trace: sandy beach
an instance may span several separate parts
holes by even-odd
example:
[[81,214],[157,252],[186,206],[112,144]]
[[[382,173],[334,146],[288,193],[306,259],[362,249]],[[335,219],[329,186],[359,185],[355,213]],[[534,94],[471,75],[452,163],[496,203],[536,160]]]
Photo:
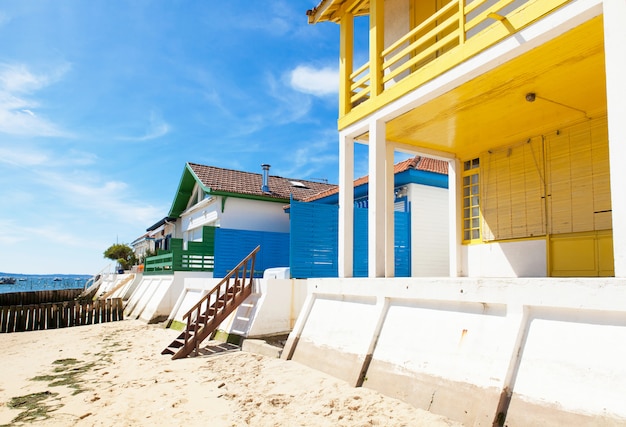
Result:
[[294,362],[280,360],[242,351],[234,351],[175,361],[159,353],[179,332],[133,320],[55,330],[5,334],[0,335],[0,345],[4,350],[0,371],[0,425],[91,426],[361,426],[371,425],[392,426],[453,426],[458,424],[365,388],[354,388],[342,381]]

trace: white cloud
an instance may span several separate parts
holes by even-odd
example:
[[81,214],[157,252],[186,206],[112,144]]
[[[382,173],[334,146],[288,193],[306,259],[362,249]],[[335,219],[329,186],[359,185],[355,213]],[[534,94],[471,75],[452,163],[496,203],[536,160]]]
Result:
[[10,93],[31,93],[37,90],[50,85],[61,79],[71,68],[69,64],[65,63],[53,69],[48,73],[34,74],[25,64],[16,64],[2,63],[0,66],[0,90]]
[[9,220],[2,220],[0,217],[0,227],[5,231],[2,233],[0,233],[0,245],[10,247],[15,244],[26,239],[25,235],[18,230],[18,225],[15,221]]
[[134,225],[150,223],[162,215],[165,207],[155,207],[132,197],[127,183],[120,181],[100,181],[91,174],[80,173],[66,174],[54,172],[41,172],[39,176],[40,184],[49,188],[48,192],[55,195],[59,200],[63,200],[63,204],[68,209],[87,211],[95,218],[104,217],[120,222]]
[[338,70],[330,67],[316,68],[306,65],[299,65],[289,73],[289,82],[292,88],[298,91],[309,94],[322,97],[331,96],[335,96],[338,92]]
[[34,150],[23,150],[18,147],[4,148],[0,147],[0,163],[5,163],[10,165],[27,167],[40,165],[45,163],[49,158],[47,154],[43,152]]
[[64,64],[51,70],[47,73],[34,73],[25,64],[18,64],[0,63],[0,132],[15,135],[38,136],[50,136],[57,137],[70,135],[48,119],[39,115],[35,112],[40,103],[33,99],[28,98],[39,90],[52,84],[61,79],[70,68],[70,64]]
[[165,121],[155,112],[151,112],[150,115],[148,124],[143,135],[138,136],[134,137],[133,136],[121,137],[118,139],[129,141],[146,141],[156,139],[166,135],[170,132],[171,126]]
[[[279,172],[285,176],[298,177],[311,177],[321,179],[326,179],[331,183],[336,182],[336,173],[328,176],[329,165],[338,165],[338,153],[336,145],[336,130],[333,128],[326,131],[317,132],[308,140],[297,144],[297,149],[290,153],[289,158],[284,164],[289,165],[288,168],[284,168]],[[330,169],[334,171],[335,167]]]
[[0,164],[5,163],[10,165],[29,168],[28,167],[45,165],[48,167],[62,167],[94,164],[97,160],[96,154],[71,149],[61,155],[45,150],[41,150],[32,146],[15,144],[11,147],[0,147]]
[[[280,80],[268,72],[261,86],[264,92],[260,95],[253,98],[247,93],[240,93],[235,97],[222,97],[218,94],[211,94],[209,101],[220,109],[226,119],[233,122],[228,131],[228,137],[240,137],[253,134],[265,128],[282,126],[302,120],[310,113],[312,104],[310,97],[290,89],[284,79]],[[247,105],[248,114],[244,114],[240,106],[242,104]],[[248,148],[256,150],[258,146],[248,144]],[[263,99],[264,103],[259,103],[259,99]],[[234,101],[239,105],[233,106]],[[224,103],[229,101],[230,105]]]
[[33,136],[42,136],[53,137],[70,136],[69,133],[63,131],[56,125],[47,119],[36,116],[23,111],[16,111],[0,109],[0,132],[14,135]]

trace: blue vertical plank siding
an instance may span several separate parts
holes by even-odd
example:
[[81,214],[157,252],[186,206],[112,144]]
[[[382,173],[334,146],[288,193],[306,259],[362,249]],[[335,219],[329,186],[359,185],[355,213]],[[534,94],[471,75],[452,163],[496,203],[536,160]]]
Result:
[[337,277],[338,273],[338,206],[312,203],[304,203],[292,201],[290,207],[290,266],[291,276],[295,278],[328,277]]
[[354,235],[353,242],[354,248],[353,255],[353,277],[368,277],[368,208],[362,207],[354,207]]
[[[394,211],[394,261],[395,259],[394,273],[395,277],[410,277],[411,242],[410,227],[410,212]],[[368,209],[364,208],[354,208],[354,256],[353,273],[354,277],[368,277]]]
[[[338,273],[338,206],[315,203],[305,203],[292,201],[290,207],[290,263],[291,274],[293,278],[337,277]],[[395,211],[395,277],[409,277],[411,273],[410,268],[411,251],[410,220],[410,212]],[[354,207],[354,256],[353,273],[354,277],[368,277],[368,208]]]
[[268,268],[289,266],[289,233],[284,233],[216,228],[215,233],[215,256],[214,277],[223,277],[253,250],[258,245],[262,246],[256,257],[255,266],[256,276],[261,276],[264,270]]
[[395,277],[411,277],[411,233],[410,212],[402,212],[396,211],[394,214],[394,234],[395,238],[394,245]]

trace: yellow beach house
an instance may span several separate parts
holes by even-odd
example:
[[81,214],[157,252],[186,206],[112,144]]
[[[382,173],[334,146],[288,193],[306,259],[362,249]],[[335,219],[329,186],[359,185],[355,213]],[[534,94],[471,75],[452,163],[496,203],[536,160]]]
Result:
[[[389,210],[388,173],[393,150],[404,150],[447,159],[451,167],[451,210],[451,276],[485,277],[494,276],[604,276],[626,276],[626,235],[614,240],[613,209],[624,210],[614,199],[622,200],[620,168],[608,166],[621,157],[619,149],[624,138],[623,107],[624,44],[604,36],[623,32],[620,18],[607,22],[605,9],[622,5],[621,1],[578,1],[556,0],[526,1],[389,0],[385,1],[323,1],[308,13],[310,23],[329,21],[341,25],[339,119],[342,187],[349,188],[354,161],[351,149],[354,143],[368,143],[374,204],[370,232],[378,252],[372,252],[372,277],[389,276],[390,251],[384,218]],[[351,193],[344,190],[343,233],[344,277],[350,277],[350,251]],[[369,40],[369,58],[364,64],[353,63],[353,40]],[[370,24],[366,36],[354,34],[354,21],[366,15]]]
[[[309,24],[339,25],[339,279],[308,279],[310,293],[282,355],[363,386],[370,387],[470,425],[626,425],[626,367],[626,221],[626,94],[626,0],[322,0],[306,14]],[[449,275],[436,278],[394,278],[393,223],[393,159],[396,151],[447,160],[449,177]],[[368,279],[353,277],[354,199],[352,189],[356,143],[369,146]]]

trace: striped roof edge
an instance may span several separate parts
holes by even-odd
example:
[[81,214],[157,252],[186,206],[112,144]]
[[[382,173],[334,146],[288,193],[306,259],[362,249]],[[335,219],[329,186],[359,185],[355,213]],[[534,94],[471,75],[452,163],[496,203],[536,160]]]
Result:
[[[415,156],[415,157],[402,161],[394,165],[394,175],[404,172],[411,169],[428,172],[446,175],[448,174],[448,162],[443,160],[434,159],[420,156]],[[339,187],[334,185],[334,188],[329,189],[304,199],[301,201],[309,202],[321,199],[337,193],[339,192]],[[355,188],[368,183],[369,181],[369,175],[355,179],[354,184]]]

